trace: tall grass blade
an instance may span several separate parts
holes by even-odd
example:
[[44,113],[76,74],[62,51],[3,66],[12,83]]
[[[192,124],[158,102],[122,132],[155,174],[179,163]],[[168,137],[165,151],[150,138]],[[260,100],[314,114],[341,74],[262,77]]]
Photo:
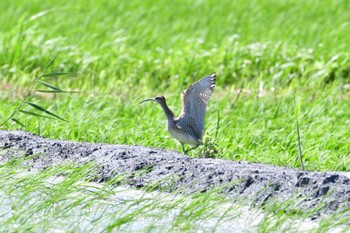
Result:
[[41,80],[39,80],[40,83],[49,88],[52,89],[57,92],[62,92],[62,90],[61,89],[50,84]]
[[31,115],[37,117],[41,117],[50,119],[54,119],[54,118],[40,114],[37,113],[24,110],[20,110],[18,111],[24,114]]
[[36,90],[36,92],[49,93],[80,93],[80,91],[63,91],[63,90],[48,83],[41,80],[37,81],[39,82],[45,86],[53,90]]
[[303,171],[305,170],[303,160],[301,145],[300,134],[298,122],[298,120],[296,121],[296,125],[298,140],[298,151],[299,157],[301,164],[301,166]]
[[25,125],[17,119],[13,118],[11,118],[11,120],[23,127],[25,128]]
[[52,116],[58,119],[64,121],[68,121],[64,119],[51,112],[36,104],[28,101],[25,102],[31,106],[36,109]]
[[302,170],[306,170],[305,169],[303,161],[302,151],[301,146],[300,133],[298,121],[300,108],[300,103],[297,103],[296,96],[294,95],[295,114],[296,122],[297,137],[298,143],[298,156],[295,161],[296,162],[298,158],[299,157],[301,164]]
[[[28,92],[23,99],[17,106],[13,112],[0,124],[0,126],[2,126],[12,118],[20,109],[27,100],[31,95],[39,80],[42,76],[43,75],[38,75],[34,80],[34,81],[31,87]],[[58,55],[61,51],[65,42],[59,47],[59,48],[56,53],[52,56],[48,64],[47,64],[42,72],[43,73],[45,73],[47,69],[51,66],[54,60]]]
[[55,77],[67,75],[72,74],[68,72],[51,72],[53,73],[49,73],[41,75],[41,77],[49,78],[50,77]]
[[235,99],[231,105],[231,109],[232,107],[233,109],[236,104],[239,98],[243,91],[245,83],[243,81],[242,83],[238,93],[237,94]]
[[216,141],[218,139],[218,135],[220,127],[220,118],[221,120],[220,116],[220,112],[218,110],[217,117],[216,128],[215,137]]
[[61,90],[63,91],[48,90],[36,90],[36,92],[47,93],[66,93],[71,94],[82,93],[79,91],[65,91]]

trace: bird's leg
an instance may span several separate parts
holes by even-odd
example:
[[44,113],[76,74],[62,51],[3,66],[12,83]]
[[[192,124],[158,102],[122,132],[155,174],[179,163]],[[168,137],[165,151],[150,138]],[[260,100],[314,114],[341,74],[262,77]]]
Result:
[[185,151],[184,149],[184,152],[186,154],[190,151],[199,147],[201,145],[197,145],[197,146],[191,148]]

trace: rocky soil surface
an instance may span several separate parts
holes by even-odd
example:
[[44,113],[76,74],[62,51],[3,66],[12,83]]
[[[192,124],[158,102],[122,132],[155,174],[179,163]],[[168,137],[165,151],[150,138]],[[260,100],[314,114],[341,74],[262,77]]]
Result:
[[234,198],[247,200],[251,203],[263,206],[267,204],[270,200],[286,202],[293,199],[297,205],[292,207],[303,210],[318,208],[315,213],[314,218],[324,215],[328,215],[346,208],[350,207],[350,180],[347,173],[325,172],[310,172],[294,169],[261,164],[231,161],[219,159],[201,159],[189,157],[176,152],[138,146],[117,145],[73,142],[48,139],[21,131],[0,131],[0,164],[18,156],[29,155],[34,156],[25,162],[29,170],[44,169],[50,166],[64,162],[75,162],[81,164],[93,162],[98,166],[97,177],[95,181],[104,182],[114,177],[121,175],[125,176],[125,185],[133,188],[152,187],[162,191],[184,193],[207,192],[216,188],[219,192]]

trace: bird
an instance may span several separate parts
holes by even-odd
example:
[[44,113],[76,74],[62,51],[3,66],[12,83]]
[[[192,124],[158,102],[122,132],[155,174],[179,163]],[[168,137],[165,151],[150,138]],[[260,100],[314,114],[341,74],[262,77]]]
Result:
[[[158,96],[141,101],[140,104],[149,101],[153,101],[159,103],[165,113],[167,120],[167,130],[170,134],[173,137],[181,143],[184,154],[186,154],[190,151],[202,145],[203,145],[204,125],[207,104],[215,88],[216,74],[214,73],[203,78],[189,86],[186,90],[183,91],[181,96],[182,102],[182,110],[179,116],[176,117],[172,110],[168,106],[164,96]],[[191,145],[195,147],[185,150],[185,144]]]

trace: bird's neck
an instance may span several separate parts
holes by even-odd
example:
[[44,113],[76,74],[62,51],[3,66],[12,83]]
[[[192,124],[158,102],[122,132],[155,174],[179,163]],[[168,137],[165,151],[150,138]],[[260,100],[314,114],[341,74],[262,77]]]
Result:
[[166,116],[168,120],[174,120],[175,115],[174,114],[171,109],[167,106],[166,102],[160,102],[160,104],[163,109]]

